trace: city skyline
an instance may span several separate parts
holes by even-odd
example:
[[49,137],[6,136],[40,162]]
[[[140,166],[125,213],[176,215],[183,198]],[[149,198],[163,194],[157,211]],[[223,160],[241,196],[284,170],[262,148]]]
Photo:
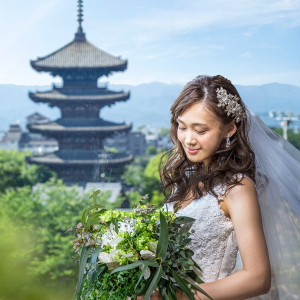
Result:
[[[157,81],[183,84],[199,74],[221,74],[232,80],[234,84],[255,85],[276,82],[300,86],[300,64],[299,60],[300,46],[299,36],[300,30],[300,1],[285,0],[279,1],[226,1],[214,0],[209,2],[176,0],[172,1],[124,1],[119,0],[107,2],[95,1],[84,1],[83,28],[88,40],[102,50],[128,60],[127,72],[100,79],[104,82],[137,85],[143,83]],[[60,82],[58,78],[54,80],[47,74],[39,74],[30,67],[30,61],[49,54],[72,41],[77,28],[76,13],[78,1],[72,0],[42,2],[35,0],[8,2],[1,1],[3,10],[0,29],[0,34],[3,44],[0,50],[2,61],[1,60],[0,84],[37,85],[50,85],[53,81]]]

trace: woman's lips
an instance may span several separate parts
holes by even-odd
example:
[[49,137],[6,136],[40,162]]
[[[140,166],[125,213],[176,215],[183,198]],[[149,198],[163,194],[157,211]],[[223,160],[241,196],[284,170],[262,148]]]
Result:
[[194,149],[186,147],[187,151],[192,154],[198,153],[200,150],[201,149]]

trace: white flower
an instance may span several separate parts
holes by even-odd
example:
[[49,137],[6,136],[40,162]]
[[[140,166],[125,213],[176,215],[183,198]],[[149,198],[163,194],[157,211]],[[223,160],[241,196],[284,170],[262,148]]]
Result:
[[151,252],[153,251],[145,250],[141,250],[140,253],[142,258],[146,260],[153,258],[155,258],[155,253]]
[[149,242],[149,247],[148,245],[149,250],[155,253],[156,253],[157,249],[157,243],[155,242]]
[[113,239],[115,239],[117,236],[117,234],[114,229],[115,228],[113,222],[112,224],[111,222],[110,227],[102,236],[101,238],[102,240],[102,244],[100,245],[105,246],[111,243]]
[[124,220],[123,222],[119,222],[118,224],[119,228],[119,232],[128,232],[131,236],[135,231],[136,229],[134,227],[135,221],[133,220]]
[[112,270],[120,266],[120,265],[115,259],[115,254],[122,250],[118,249],[112,249],[110,253],[102,252],[98,255],[98,259],[100,263],[105,263],[110,271],[111,270]]
[[119,242],[120,243],[123,239],[123,237],[118,236],[116,237],[112,240],[111,239],[110,245],[115,249]]
[[104,252],[102,252],[98,255],[98,259],[100,263],[109,263],[114,261],[112,255],[108,253]]
[[[150,268],[148,266],[147,269],[145,271],[144,276],[143,276],[146,281],[150,276],[151,274]],[[138,267],[142,270],[143,270],[145,266],[144,264],[143,264]]]
[[129,258],[129,257],[133,257],[134,256],[132,252],[122,255],[122,257]]

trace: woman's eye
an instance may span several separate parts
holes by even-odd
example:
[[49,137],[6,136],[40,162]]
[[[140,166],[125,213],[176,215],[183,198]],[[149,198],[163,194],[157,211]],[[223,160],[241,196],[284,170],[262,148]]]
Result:
[[204,134],[206,131],[197,131],[196,129],[196,133],[200,135]]
[[184,130],[186,129],[182,127],[178,127],[179,130]]

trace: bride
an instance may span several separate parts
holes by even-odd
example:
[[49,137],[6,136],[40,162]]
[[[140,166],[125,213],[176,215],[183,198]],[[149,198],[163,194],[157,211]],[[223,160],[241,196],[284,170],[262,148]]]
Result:
[[[299,263],[300,259],[299,202],[300,154],[296,149],[263,124],[244,104],[236,89],[229,80],[221,76],[199,76],[187,84],[171,108],[171,139],[175,147],[165,154],[166,160],[161,171],[161,178],[167,200],[164,208],[181,215],[193,217],[195,221],[192,227],[195,231],[189,246],[194,252],[194,259],[203,270],[197,274],[205,283],[199,285],[214,299],[247,299],[251,297],[258,299],[299,299],[300,291]],[[238,251],[242,262],[241,269],[235,268]],[[205,295],[195,292],[195,299],[207,299]],[[188,299],[187,295],[177,292],[177,299]],[[150,299],[161,299],[159,293],[155,292]]]

